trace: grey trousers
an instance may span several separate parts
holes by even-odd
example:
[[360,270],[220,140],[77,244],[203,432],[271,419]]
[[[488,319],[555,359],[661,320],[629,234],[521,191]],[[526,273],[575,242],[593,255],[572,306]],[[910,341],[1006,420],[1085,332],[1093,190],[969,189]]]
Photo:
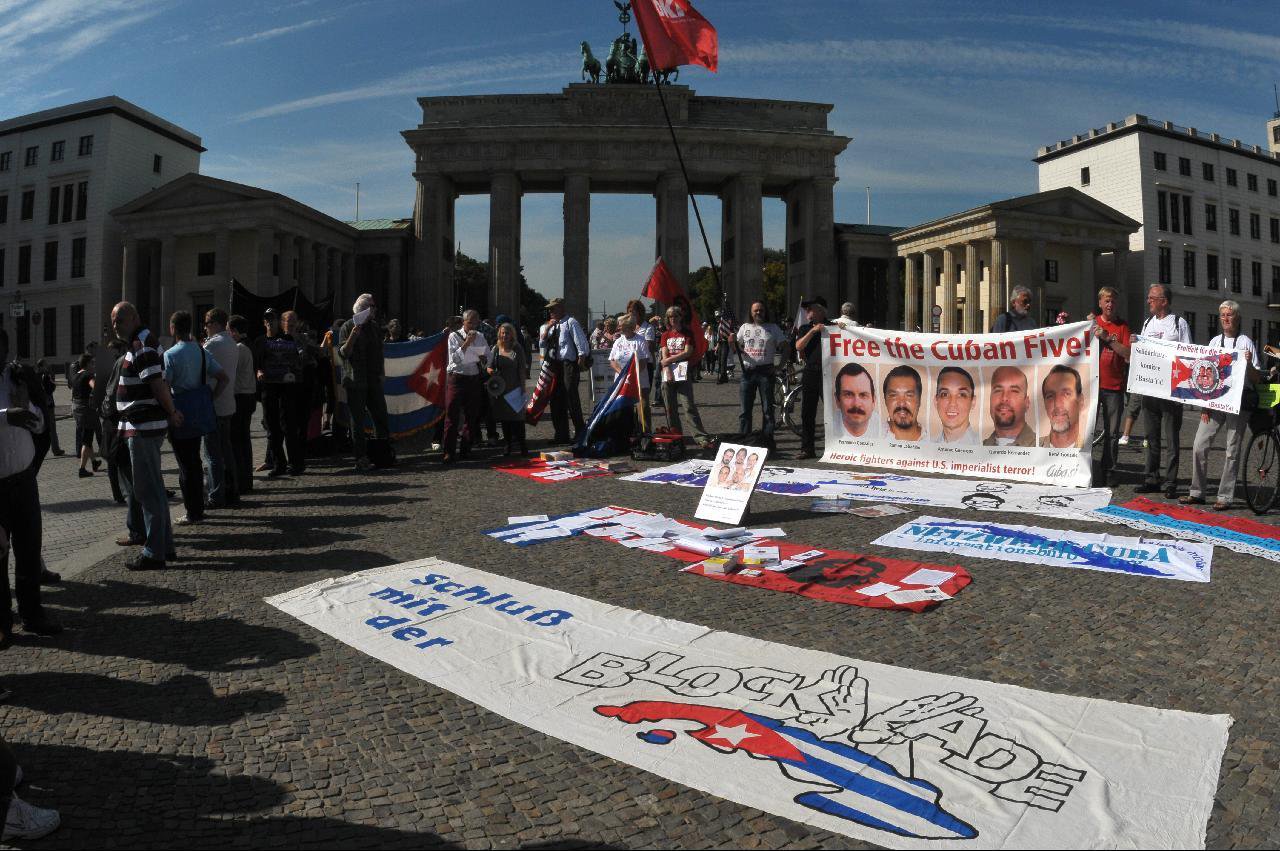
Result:
[[1118,453],[1117,443],[1122,431],[1122,421],[1126,408],[1124,391],[1099,390],[1099,422],[1103,434],[1100,470],[1102,477],[1109,477],[1116,472]]
[[661,389],[665,404],[667,418],[669,427],[683,434],[683,430],[679,408],[678,397],[683,397],[693,424],[696,437],[701,440],[705,440],[709,436],[704,426],[693,395],[692,383],[686,379],[682,381],[667,381],[662,384]]
[[1208,454],[1220,429],[1226,428],[1226,441],[1224,461],[1218,487],[1217,502],[1229,503],[1233,500],[1241,458],[1241,449],[1247,430],[1247,422],[1243,416],[1209,410],[1207,422],[1203,418],[1198,427],[1193,446],[1193,468],[1190,495],[1203,497],[1204,484],[1208,474]]
[[[1142,408],[1144,429],[1148,443],[1144,471],[1144,479],[1147,484],[1162,484],[1168,488],[1176,484],[1180,458],[1179,440],[1184,407],[1180,402],[1143,396]],[[1160,464],[1161,449],[1165,449],[1166,461],[1162,471]]]

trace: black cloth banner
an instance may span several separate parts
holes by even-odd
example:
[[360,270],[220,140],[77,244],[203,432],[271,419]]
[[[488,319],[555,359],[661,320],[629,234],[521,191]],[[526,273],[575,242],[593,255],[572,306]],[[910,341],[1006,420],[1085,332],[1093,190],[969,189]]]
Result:
[[248,321],[250,338],[255,339],[265,333],[262,323],[262,316],[268,308],[273,308],[279,313],[293,309],[303,321],[315,332],[318,339],[331,327],[334,317],[334,299],[332,295],[313,304],[296,285],[274,296],[262,296],[250,291],[237,281],[232,280],[229,313],[243,315]]

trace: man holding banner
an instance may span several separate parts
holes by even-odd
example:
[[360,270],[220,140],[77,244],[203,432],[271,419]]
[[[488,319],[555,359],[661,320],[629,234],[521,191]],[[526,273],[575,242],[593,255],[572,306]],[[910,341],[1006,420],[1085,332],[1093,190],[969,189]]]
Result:
[[[1147,436],[1146,462],[1144,469],[1144,483],[1134,490],[1138,493],[1154,493],[1163,490],[1170,500],[1177,496],[1177,476],[1180,459],[1180,434],[1183,412],[1181,403],[1172,399],[1144,396],[1142,403],[1144,429]],[[1191,343],[1190,333],[1185,319],[1170,312],[1172,292],[1166,284],[1154,284],[1149,287],[1147,301],[1151,314],[1144,323],[1139,336],[1152,339]],[[1162,473],[1160,459],[1162,447],[1167,447],[1167,460]]]

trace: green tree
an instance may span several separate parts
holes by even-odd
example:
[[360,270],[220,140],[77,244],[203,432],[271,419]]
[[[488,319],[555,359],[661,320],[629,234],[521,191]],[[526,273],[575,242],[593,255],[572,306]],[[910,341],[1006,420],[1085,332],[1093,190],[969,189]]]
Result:
[[775,322],[781,320],[786,314],[787,268],[786,251],[766,248],[763,253],[764,264],[763,269],[763,299],[770,316]]
[[[491,318],[488,307],[490,281],[489,264],[475,259],[458,251],[454,266],[454,287],[455,299],[454,310],[473,308],[480,311],[482,315]],[[546,296],[530,287],[522,272],[520,278],[520,316],[512,317],[518,324],[540,324],[545,314]]]

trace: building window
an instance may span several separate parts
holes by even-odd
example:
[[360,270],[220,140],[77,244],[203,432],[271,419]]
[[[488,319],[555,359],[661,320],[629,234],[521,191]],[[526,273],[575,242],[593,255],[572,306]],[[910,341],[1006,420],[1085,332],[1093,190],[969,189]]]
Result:
[[1183,176],[1191,176],[1192,172],[1192,166],[1190,158],[1180,157],[1179,160],[1179,174]]
[[4,224],[7,223],[8,213],[8,194],[0,195],[0,224]]
[[1252,322],[1252,339],[1256,345],[1261,345],[1255,341],[1259,341],[1262,330],[1262,320],[1258,319],[1254,319]]
[[31,277],[31,245],[19,245],[18,254],[17,284],[21,285],[30,283]]
[[162,156],[156,153],[153,157],[153,173],[160,174],[162,170]]
[[24,167],[33,167],[38,165],[38,156],[39,146],[30,146],[26,148],[24,158]]
[[44,332],[44,357],[57,357],[57,313],[55,308],[48,307],[43,310],[42,321]]
[[57,186],[51,187],[50,194],[48,224],[53,225],[57,224],[59,219],[60,201],[60,196],[61,188]]
[[215,252],[200,252],[197,256],[197,276],[210,276],[214,274],[215,268]]
[[1182,315],[1188,327],[1189,335],[1193,340],[1196,336],[1196,315],[1194,311],[1184,311]]
[[50,162],[59,162],[64,159],[65,147],[65,141],[61,140],[52,143],[51,147],[50,158]]
[[73,207],[73,185],[69,184],[63,187],[62,198],[62,222],[65,223],[72,221]]
[[1157,191],[1158,221],[1158,230],[1163,231],[1168,231],[1167,193],[1163,191]]
[[6,172],[10,170],[11,166],[11,151],[6,151],[4,152],[0,152],[0,172]]
[[1205,227],[1206,231],[1217,232],[1216,211],[1216,205],[1205,203]]
[[76,354],[83,352],[85,348],[84,329],[84,305],[72,305],[70,309],[70,321],[71,353]]
[[1192,235],[1191,199],[1190,195],[1182,195],[1181,199],[1183,214],[1184,233],[1188,235]]
[[1272,216],[1269,221],[1270,229],[1270,240],[1274,243],[1280,243],[1280,220]]
[[1261,219],[1260,214],[1254,213],[1250,213],[1249,220],[1250,236],[1252,239],[1259,240],[1261,239],[1261,227],[1260,223]]
[[1189,287],[1196,287],[1196,256],[1194,251],[1184,250],[1184,286]]
[[1251,291],[1253,295],[1262,296],[1262,263],[1254,260],[1251,264]]
[[87,237],[80,237],[72,239],[72,250],[70,274],[70,278],[81,278],[85,277],[86,271],[86,261],[87,241]]
[[1211,339],[1219,333],[1219,315],[1215,312],[1206,313],[1207,325],[1207,336]]
[[1046,259],[1044,266],[1044,280],[1047,282],[1058,282],[1058,261],[1053,259]]
[[44,251],[44,259],[43,280],[46,282],[56,281],[58,277],[58,241],[45,242]]
[[1271,277],[1272,297],[1273,301],[1275,297],[1280,294],[1280,265],[1271,265]]
[[[0,246],[0,289],[5,285],[5,272],[6,266],[5,262],[6,256],[6,252],[4,248]],[[0,314],[0,319],[2,319],[2,314]],[[4,327],[1,324],[0,327]]]
[[1267,324],[1268,332],[1268,341],[1280,339],[1280,322],[1269,321]]
[[1233,236],[1240,236],[1240,217],[1239,210],[1233,208],[1229,208],[1229,233]]
[[75,220],[82,221],[86,219],[87,213],[87,208],[88,182],[84,181],[77,184],[77,191]]
[[1171,249],[1167,246],[1159,246],[1158,251],[1158,282],[1164,284],[1171,284]]
[[1084,167],[1080,169],[1080,182],[1082,186],[1088,186],[1090,183],[1090,167]]
[[280,255],[276,253],[272,255],[272,276],[278,277],[280,273]]
[[78,150],[78,156],[92,156],[94,135],[87,135],[79,137]]
[[1278,193],[1277,190],[1277,179],[1267,179],[1267,194],[1272,197],[1276,197]]
[[1238,181],[1237,170],[1230,168],[1226,168],[1226,179],[1227,185],[1233,187],[1238,186]]
[[1257,192],[1258,190],[1258,178],[1256,174],[1250,174],[1252,173],[1246,175],[1247,187],[1248,191]]
[[1217,255],[1210,253],[1206,254],[1206,273],[1207,289],[1212,290],[1219,290],[1219,284],[1220,280],[1219,273],[1219,259]]
[[1172,232],[1177,233],[1181,233],[1181,206],[1179,193],[1169,193],[1169,203],[1170,223]]
[[1202,163],[1202,176],[1205,181],[1213,182],[1215,180],[1214,171],[1214,165],[1211,163]]
[[1239,258],[1231,258],[1230,265],[1230,284],[1231,292],[1238,294],[1242,292],[1242,260]]
[[1167,158],[1165,153],[1157,151],[1154,154],[1154,169],[1161,171],[1167,171]]
[[29,221],[33,219],[34,215],[34,208],[35,190],[24,190],[21,197],[20,221]]

